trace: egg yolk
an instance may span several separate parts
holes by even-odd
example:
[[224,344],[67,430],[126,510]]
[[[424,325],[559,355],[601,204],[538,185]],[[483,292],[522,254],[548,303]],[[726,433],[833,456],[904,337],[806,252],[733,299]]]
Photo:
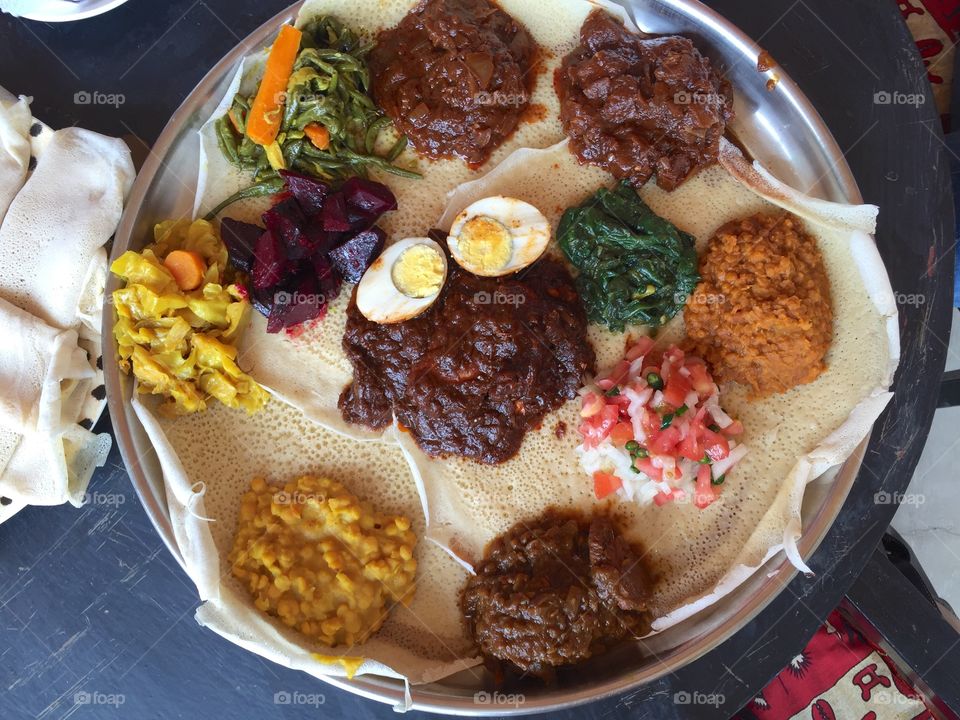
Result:
[[458,236],[458,249],[465,266],[476,271],[483,272],[495,271],[503,268],[509,263],[512,253],[512,236],[508,228],[500,222],[492,218],[484,216],[476,216],[465,223]]
[[432,296],[439,292],[444,278],[444,265],[442,257],[435,249],[427,245],[421,244],[411,246],[400,254],[392,267],[391,276],[394,284],[401,293],[412,298],[422,298]]

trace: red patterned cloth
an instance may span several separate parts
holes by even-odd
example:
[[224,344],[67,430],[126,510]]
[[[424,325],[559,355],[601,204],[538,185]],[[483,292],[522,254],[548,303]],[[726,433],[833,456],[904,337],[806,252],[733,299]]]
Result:
[[756,698],[735,716],[736,720],[934,720],[933,716],[913,688],[903,679],[893,663],[883,652],[871,644],[835,610],[806,647]]
[[950,130],[949,110],[950,106],[950,93],[953,75],[955,47],[960,37],[960,0],[899,0],[898,4],[905,20],[917,43],[918,49],[924,61],[943,123],[945,132]]

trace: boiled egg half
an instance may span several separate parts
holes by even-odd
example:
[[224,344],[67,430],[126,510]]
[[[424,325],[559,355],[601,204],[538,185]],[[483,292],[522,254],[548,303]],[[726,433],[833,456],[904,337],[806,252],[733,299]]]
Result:
[[396,323],[412,318],[423,312],[437,299],[447,276],[447,261],[442,248],[430,238],[416,237],[401,240],[387,247],[365,272],[358,284],[356,298],[357,306],[362,315],[370,321],[380,323]]
[[550,241],[551,229],[549,222],[537,208],[526,202],[513,198],[501,196],[492,196],[474,202],[456,216],[447,240],[447,245],[454,260],[466,270],[479,276],[496,277],[516,272],[530,265],[544,253]]

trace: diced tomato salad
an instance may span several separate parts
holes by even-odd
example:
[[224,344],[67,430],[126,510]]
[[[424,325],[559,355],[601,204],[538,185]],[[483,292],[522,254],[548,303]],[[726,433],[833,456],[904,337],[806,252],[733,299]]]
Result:
[[719,390],[703,360],[685,352],[675,345],[663,351],[656,350],[652,338],[643,337],[630,347],[621,361],[580,391],[582,402],[580,432],[582,442],[578,450],[583,468],[593,476],[595,496],[600,500],[616,493],[627,499],[663,505],[670,502],[691,500],[699,508],[705,508],[718,498],[726,475],[747,452],[747,447],[735,439],[743,433],[743,426],[724,412],[719,403]]

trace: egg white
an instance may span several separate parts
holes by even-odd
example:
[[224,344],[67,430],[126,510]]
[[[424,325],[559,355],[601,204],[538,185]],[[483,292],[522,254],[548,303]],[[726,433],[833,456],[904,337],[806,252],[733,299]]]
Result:
[[[446,258],[442,249],[434,240],[424,237],[415,237],[401,240],[387,247],[365,272],[358,285],[356,299],[358,310],[370,321],[384,324],[401,322],[417,316],[426,310],[438,297],[446,280],[448,268]],[[401,292],[395,285],[392,275],[393,266],[404,251],[416,245],[426,245],[436,250],[443,264],[443,274],[438,291],[431,295],[420,298],[409,297]]]
[[[447,245],[454,260],[467,271],[480,276],[496,277],[514,273],[530,265],[542,256],[548,246],[551,236],[551,226],[541,211],[529,203],[513,198],[502,196],[491,196],[472,203],[455,218],[447,240]],[[474,265],[467,260],[460,251],[459,236],[465,224],[475,217],[488,217],[501,223],[510,232],[512,243],[510,260],[502,268],[486,269]]]

